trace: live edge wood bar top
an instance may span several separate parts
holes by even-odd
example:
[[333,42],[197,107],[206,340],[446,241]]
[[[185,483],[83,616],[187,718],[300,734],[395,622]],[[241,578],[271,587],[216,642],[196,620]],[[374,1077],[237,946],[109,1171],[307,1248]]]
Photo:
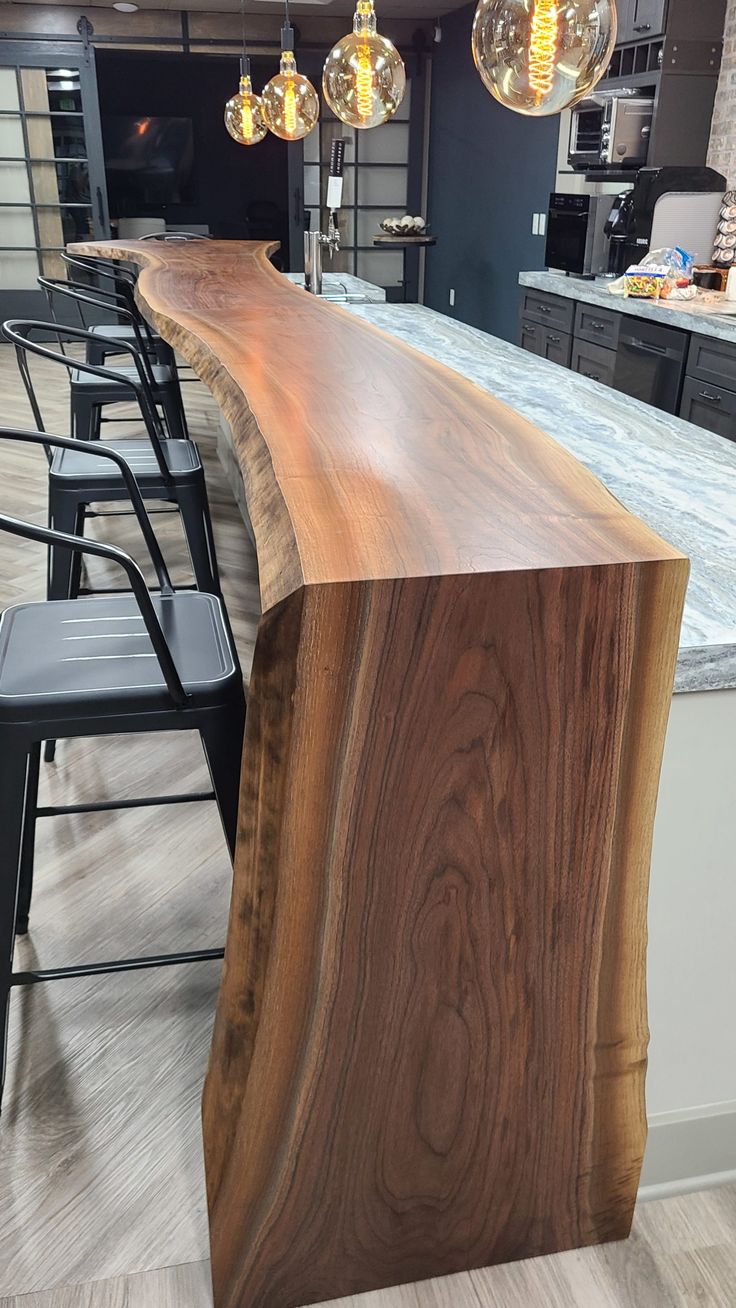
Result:
[[137,294],[143,312],[207,382],[231,425],[257,544],[263,607],[250,686],[237,851],[226,955],[204,1098],[204,1136],[215,1308],[290,1308],[420,1278],[625,1237],[629,1232],[644,1147],[646,905],[652,829],[688,565],[550,438],[462,377],[282,278],[270,265],[268,244],[151,242],[76,246],[77,251],[123,257],[142,265]]

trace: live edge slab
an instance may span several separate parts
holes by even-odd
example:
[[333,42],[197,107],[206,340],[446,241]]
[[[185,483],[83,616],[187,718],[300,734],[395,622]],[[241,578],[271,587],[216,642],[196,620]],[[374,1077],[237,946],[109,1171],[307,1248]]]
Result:
[[140,308],[208,384],[232,428],[257,545],[263,608],[250,687],[236,862],[226,955],[204,1097],[204,1134],[215,1308],[286,1308],[489,1264],[623,1238],[629,1233],[645,1140],[644,1081],[648,1035],[645,996],[646,906],[652,826],[688,570],[687,560],[629,513],[574,457],[507,406],[445,367],[337,306],[311,298],[272,269],[268,245],[204,241],[178,245],[150,241],[73,247],[136,261]]

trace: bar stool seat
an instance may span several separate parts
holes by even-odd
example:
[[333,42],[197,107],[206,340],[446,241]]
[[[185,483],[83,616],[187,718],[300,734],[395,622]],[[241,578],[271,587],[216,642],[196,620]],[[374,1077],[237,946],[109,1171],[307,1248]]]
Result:
[[[105,714],[171,710],[171,698],[138,604],[131,593],[65,601],[24,603],[7,608],[0,618],[0,724],[25,722],[31,709],[34,722],[78,719],[81,735],[84,717],[99,717],[103,697]],[[200,592],[182,592],[151,597],[153,606],[186,694],[196,696],[197,704],[215,703],[232,693],[230,683],[241,684],[241,673],[235,661],[222,607],[217,597]]]
[[[78,369],[71,368],[71,386],[100,392],[101,397],[109,402],[123,402],[126,398],[124,390],[120,384],[114,385],[90,374],[82,372]],[[172,370],[166,365],[156,364],[151,367],[153,384],[157,387],[165,387],[172,383]],[[134,366],[126,365],[114,365],[114,372],[119,377],[128,380],[131,384],[130,399],[135,399],[133,384],[138,382],[138,373]]]
[[[122,479],[107,458],[83,451],[62,449],[54,452],[50,466],[51,477],[69,478],[75,481],[95,481],[100,478],[109,482],[111,475],[124,490]],[[155,453],[148,438],[101,442],[104,450],[112,450],[124,457],[142,487],[148,488],[149,482],[158,485],[162,479]],[[202,466],[198,448],[192,440],[168,440],[162,443],[162,453],[171,475],[200,471]]]
[[[90,325],[89,331],[94,340],[88,343],[86,355],[88,363],[104,365],[108,356],[115,355],[115,350],[111,342],[120,342],[121,353],[126,346],[136,345],[140,334],[133,325],[120,323]],[[156,333],[149,328],[144,344],[152,351],[159,363],[169,366],[173,366],[175,358],[173,348]]]

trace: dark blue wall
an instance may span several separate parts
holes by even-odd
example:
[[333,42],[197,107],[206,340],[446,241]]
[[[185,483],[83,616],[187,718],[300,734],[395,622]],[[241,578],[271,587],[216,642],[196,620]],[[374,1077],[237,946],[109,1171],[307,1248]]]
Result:
[[[471,49],[472,4],[442,18],[442,40],[433,57],[430,140],[428,217],[439,244],[427,250],[425,301],[430,307],[503,338],[516,341],[518,335],[519,271],[544,267],[544,240],[531,235],[532,213],[547,211],[549,194],[554,188],[559,124],[558,116],[534,120],[503,108],[487,93],[475,69]],[[455,308],[449,308],[449,289],[455,287]]]

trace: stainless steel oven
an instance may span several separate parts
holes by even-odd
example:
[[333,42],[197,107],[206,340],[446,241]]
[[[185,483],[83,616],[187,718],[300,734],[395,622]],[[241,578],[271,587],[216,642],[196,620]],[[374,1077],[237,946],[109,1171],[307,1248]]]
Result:
[[583,171],[605,168],[640,167],[646,164],[654,102],[653,97],[625,90],[596,93],[580,102],[572,110],[568,162],[574,170]]

